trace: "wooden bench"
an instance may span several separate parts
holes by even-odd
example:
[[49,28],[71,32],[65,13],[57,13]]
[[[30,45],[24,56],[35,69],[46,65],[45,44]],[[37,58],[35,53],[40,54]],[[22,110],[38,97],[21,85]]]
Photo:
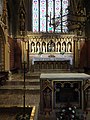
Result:
[[8,72],[4,71],[0,71],[0,85],[4,85],[6,81],[7,79],[8,81]]

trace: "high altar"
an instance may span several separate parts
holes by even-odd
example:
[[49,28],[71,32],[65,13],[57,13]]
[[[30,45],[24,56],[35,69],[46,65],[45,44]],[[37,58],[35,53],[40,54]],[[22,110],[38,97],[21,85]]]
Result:
[[30,68],[34,68],[31,70],[36,71],[40,71],[48,69],[52,70],[55,69],[55,70],[60,69],[69,69],[73,67],[75,68],[75,67],[77,68],[79,64],[80,60],[79,61],[80,55],[80,51],[81,43],[83,43],[84,45],[85,39],[83,36],[79,36],[77,37],[76,35],[69,33],[70,34],[66,33],[62,34],[58,33],[35,33],[29,32],[27,36],[27,38],[29,42],[29,54]]

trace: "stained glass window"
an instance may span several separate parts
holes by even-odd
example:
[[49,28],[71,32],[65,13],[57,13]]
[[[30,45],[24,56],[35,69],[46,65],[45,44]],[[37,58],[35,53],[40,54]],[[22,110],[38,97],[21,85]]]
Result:
[[40,31],[45,32],[46,30],[46,16],[45,18],[46,14],[46,0],[40,0]]
[[50,25],[51,19],[54,15],[53,14],[53,0],[48,0],[48,31],[52,32],[53,31],[53,27]]
[[2,15],[3,9],[3,0],[0,0],[0,15]]
[[55,21],[57,28],[56,26],[56,30],[57,32],[61,31],[61,24],[60,26],[61,22],[61,18],[60,20],[61,16],[61,13],[60,15],[61,11],[61,0],[55,0],[55,19],[56,17]]
[[33,11],[32,9],[33,13],[33,21],[32,19],[33,23],[33,32],[37,32],[39,29],[38,30],[39,25],[38,27],[39,23],[39,11],[38,7],[39,9],[38,4],[38,0],[33,0]]
[[63,28],[63,32],[66,32],[67,30],[66,24],[67,20],[66,22],[67,18],[67,15],[66,17],[67,13],[66,9],[67,7],[65,6],[68,6],[68,1],[66,0],[62,0],[62,7],[63,5],[62,10],[62,19],[63,23],[62,21]]
[[54,32],[52,31],[57,32],[67,32],[66,22],[67,22],[66,8],[68,7],[68,0],[33,0],[32,6],[33,5],[32,13],[33,17],[32,15],[32,21],[33,25],[32,28],[33,32]]

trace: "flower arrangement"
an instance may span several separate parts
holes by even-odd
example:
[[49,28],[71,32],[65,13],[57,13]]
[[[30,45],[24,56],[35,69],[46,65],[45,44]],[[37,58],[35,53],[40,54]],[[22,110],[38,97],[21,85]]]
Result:
[[43,53],[41,50],[38,54],[38,55],[42,55]]
[[59,113],[59,117],[60,119],[58,120],[80,120],[76,113],[77,109],[76,111],[76,106],[68,106],[61,108],[61,112]]
[[61,51],[60,54],[63,55],[65,54],[65,51]]

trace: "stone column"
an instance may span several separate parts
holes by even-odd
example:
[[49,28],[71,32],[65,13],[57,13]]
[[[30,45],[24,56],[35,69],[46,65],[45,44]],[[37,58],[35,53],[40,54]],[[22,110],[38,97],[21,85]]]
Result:
[[21,41],[22,53],[22,64],[24,61],[24,54],[25,46],[23,41]]
[[40,51],[42,51],[42,41],[40,39]]
[[36,51],[36,40],[35,42],[35,53]]
[[68,51],[68,45],[67,47],[68,43],[67,45],[68,42],[66,40],[66,53],[70,51]]
[[31,53],[31,41],[29,39],[29,53]]
[[71,52],[72,50],[72,54],[74,51],[74,43],[73,45],[74,42],[72,37],[71,39],[72,47]]
[[62,45],[63,41],[61,41],[61,52],[62,50]]
[[8,42],[6,42],[5,47],[5,71],[9,71],[10,69],[10,46]]
[[57,42],[58,40],[56,38],[55,47],[55,52],[59,52],[57,50]]
[[76,37],[75,36],[74,43],[74,67],[77,68],[78,68],[78,41]]
[[47,52],[47,41],[46,43],[46,54]]

